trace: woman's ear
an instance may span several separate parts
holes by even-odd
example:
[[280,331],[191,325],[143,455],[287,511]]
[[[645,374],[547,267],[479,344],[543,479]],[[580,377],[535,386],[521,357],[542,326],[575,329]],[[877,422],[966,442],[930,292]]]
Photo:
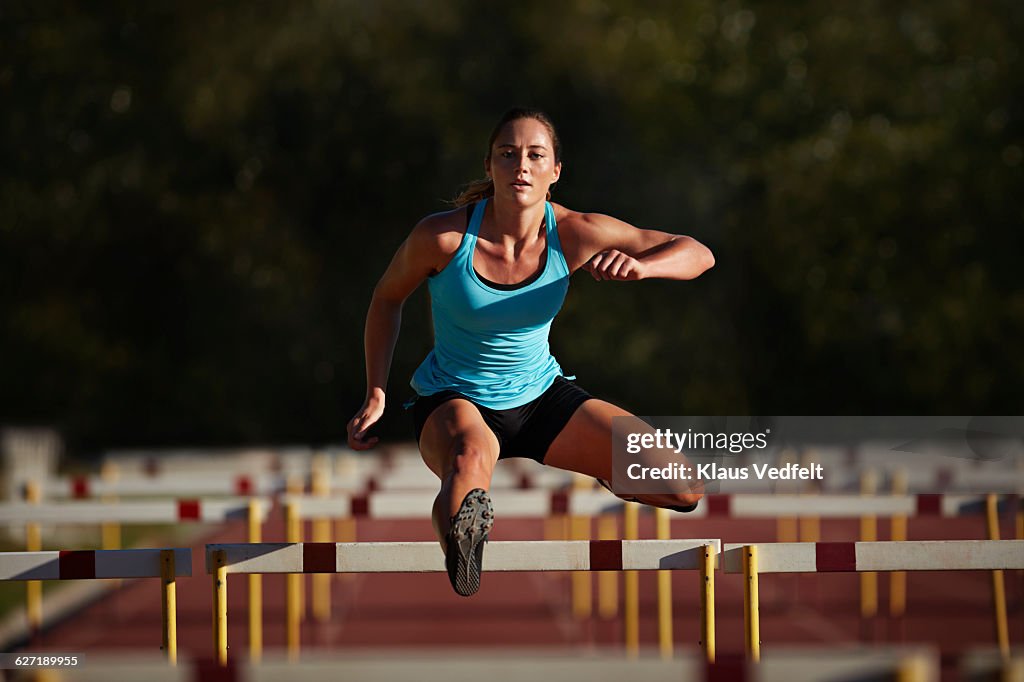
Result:
[[488,179],[491,179],[490,162],[490,158],[485,156],[484,162],[484,166],[485,174]]

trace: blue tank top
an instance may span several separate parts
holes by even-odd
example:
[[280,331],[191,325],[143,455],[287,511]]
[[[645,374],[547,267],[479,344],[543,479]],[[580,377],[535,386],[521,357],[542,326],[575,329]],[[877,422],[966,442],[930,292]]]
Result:
[[508,290],[494,288],[481,281],[473,266],[473,257],[487,199],[476,205],[459,248],[443,270],[427,279],[432,306],[435,346],[413,375],[411,385],[419,395],[424,396],[452,389],[489,409],[508,409],[528,403],[542,394],[563,372],[549,350],[548,336],[552,321],[562,305],[568,288],[569,272],[559,241],[552,206],[546,202],[546,258],[541,275],[527,285]]

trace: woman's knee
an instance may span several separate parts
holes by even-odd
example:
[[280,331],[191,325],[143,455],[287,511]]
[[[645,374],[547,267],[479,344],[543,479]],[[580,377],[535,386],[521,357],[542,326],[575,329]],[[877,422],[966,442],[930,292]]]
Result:
[[452,441],[449,453],[451,470],[455,473],[462,475],[490,474],[493,470],[498,455],[486,444],[478,442],[474,439],[466,438],[457,438]]

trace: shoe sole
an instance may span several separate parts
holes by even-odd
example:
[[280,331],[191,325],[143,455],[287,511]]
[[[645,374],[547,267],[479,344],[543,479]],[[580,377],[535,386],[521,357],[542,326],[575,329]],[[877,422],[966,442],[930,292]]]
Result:
[[480,586],[483,550],[494,519],[492,503],[486,491],[474,488],[464,499],[457,514],[452,521],[452,526],[448,535],[446,566],[451,583],[456,593],[462,596],[470,596],[476,593]]

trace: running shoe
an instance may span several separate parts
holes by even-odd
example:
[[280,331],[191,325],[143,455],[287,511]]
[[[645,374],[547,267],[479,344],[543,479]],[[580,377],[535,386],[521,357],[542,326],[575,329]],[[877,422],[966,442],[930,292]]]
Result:
[[456,593],[462,596],[471,596],[479,590],[481,574],[483,549],[493,525],[494,517],[492,503],[486,491],[478,488],[469,492],[462,502],[458,512],[451,520],[451,527],[446,538],[446,567],[450,581]]

